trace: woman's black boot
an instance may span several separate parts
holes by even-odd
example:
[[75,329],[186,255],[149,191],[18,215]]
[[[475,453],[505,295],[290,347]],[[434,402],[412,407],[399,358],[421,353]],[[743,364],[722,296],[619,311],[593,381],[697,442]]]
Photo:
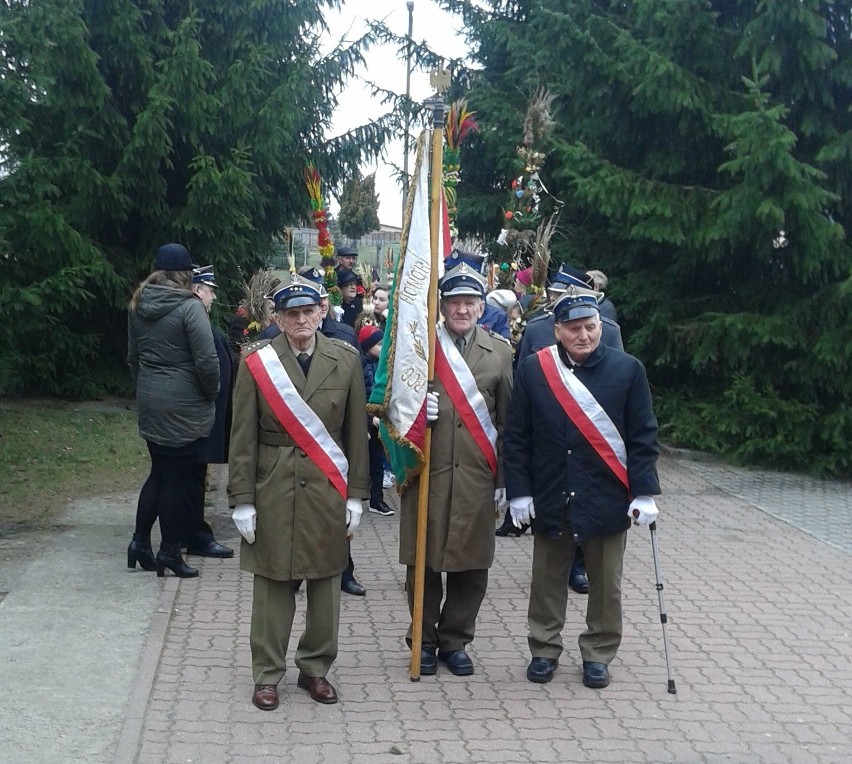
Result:
[[135,533],[133,539],[128,547],[127,554],[127,562],[128,568],[135,569],[137,562],[143,570],[150,571],[156,570],[157,566],[150,543],[150,539],[141,539]]
[[180,543],[172,544],[168,544],[162,543],[156,558],[156,568],[158,577],[163,577],[166,567],[179,577],[196,577],[199,573],[198,569],[188,566],[182,556]]

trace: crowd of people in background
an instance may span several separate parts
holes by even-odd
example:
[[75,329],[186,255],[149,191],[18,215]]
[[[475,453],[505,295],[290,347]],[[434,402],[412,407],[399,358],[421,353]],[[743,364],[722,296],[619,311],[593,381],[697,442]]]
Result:
[[[391,288],[359,265],[356,249],[339,247],[334,270],[339,305],[331,305],[325,270],[307,265],[264,295],[252,343],[246,341],[251,316],[238,309],[225,337],[208,319],[218,288],[212,266],[197,266],[184,246],[172,243],[158,249],[152,272],[132,297],[128,320],[129,365],[136,390],[139,430],[151,454],[151,471],[140,493],[135,530],[127,552],[128,566],[186,577],[199,575],[182,554],[228,559],[235,551],[219,543],[204,515],[207,466],[229,462],[229,500],[241,539],[240,566],[254,575],[251,641],[255,707],[268,711],[277,708],[298,589],[306,580],[307,622],[295,655],[300,685],[319,703],[336,703],[338,694],[325,677],[336,656],[341,592],[363,597],[367,590],[355,577],[351,546],[365,499],[370,512],[386,519],[396,514],[382,493],[394,484],[376,420],[365,408],[385,338]],[[604,273],[561,264],[538,299],[529,267],[516,272],[511,284],[490,289],[483,275],[484,255],[453,249],[439,284],[440,318],[436,350],[445,360],[426,399],[426,415],[433,433],[420,668],[423,674],[436,674],[439,661],[458,677],[476,670],[465,648],[474,639],[476,618],[485,595],[497,537],[515,538],[532,529],[535,547],[529,613],[531,662],[526,676],[534,683],[551,681],[561,653],[567,588],[588,596],[587,629],[579,639],[585,685],[604,688],[621,638],[620,580],[626,530],[632,518],[645,525],[656,517],[656,424],[642,365],[626,353]],[[404,564],[411,612],[418,480],[401,492],[400,562]],[[150,533],[158,518],[162,543],[154,556]]]

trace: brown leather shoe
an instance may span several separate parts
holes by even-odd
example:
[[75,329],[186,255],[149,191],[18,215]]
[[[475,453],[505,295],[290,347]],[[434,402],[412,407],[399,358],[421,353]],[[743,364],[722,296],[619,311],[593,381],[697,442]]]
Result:
[[258,708],[265,711],[271,711],[276,709],[279,704],[279,699],[278,690],[276,685],[255,685],[255,688],[252,699],[252,703]]
[[308,690],[312,699],[319,703],[326,704],[333,704],[338,702],[338,696],[334,687],[323,677],[310,677],[300,672],[297,683],[299,687]]

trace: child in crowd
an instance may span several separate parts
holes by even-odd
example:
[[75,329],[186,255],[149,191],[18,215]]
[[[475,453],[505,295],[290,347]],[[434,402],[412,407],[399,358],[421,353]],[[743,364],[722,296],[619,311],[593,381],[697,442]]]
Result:
[[[383,448],[379,439],[378,420],[374,416],[368,425],[369,436],[370,488],[369,511],[384,516],[394,515],[394,510],[383,500],[383,479],[384,475],[383,458]],[[363,371],[365,384],[368,400],[373,387],[377,365],[382,346],[383,332],[379,327],[373,324],[365,324],[360,330],[358,336],[359,343],[364,355]]]

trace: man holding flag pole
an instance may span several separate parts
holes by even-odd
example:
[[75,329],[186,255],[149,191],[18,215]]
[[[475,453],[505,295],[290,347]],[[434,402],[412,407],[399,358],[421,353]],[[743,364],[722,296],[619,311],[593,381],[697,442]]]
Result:
[[[445,207],[441,193],[442,110],[438,107],[433,122],[431,211],[427,198],[429,163],[424,160],[426,141],[421,135],[412,193],[408,200],[402,251],[396,270],[388,324],[389,341],[384,345],[370,402],[382,419],[382,436],[401,492],[400,562],[407,566],[407,590],[412,622],[407,638],[412,650],[411,679],[436,672],[439,659],[456,675],[469,675],[475,670],[464,648],[473,638],[476,618],[485,592],[494,550],[494,502],[501,499],[500,436],[511,391],[511,349],[508,343],[475,325],[484,305],[485,281],[465,264],[446,273],[440,281],[441,311],[445,321],[436,331],[438,266],[448,242]],[[447,592],[444,600],[442,572],[447,574]]]

